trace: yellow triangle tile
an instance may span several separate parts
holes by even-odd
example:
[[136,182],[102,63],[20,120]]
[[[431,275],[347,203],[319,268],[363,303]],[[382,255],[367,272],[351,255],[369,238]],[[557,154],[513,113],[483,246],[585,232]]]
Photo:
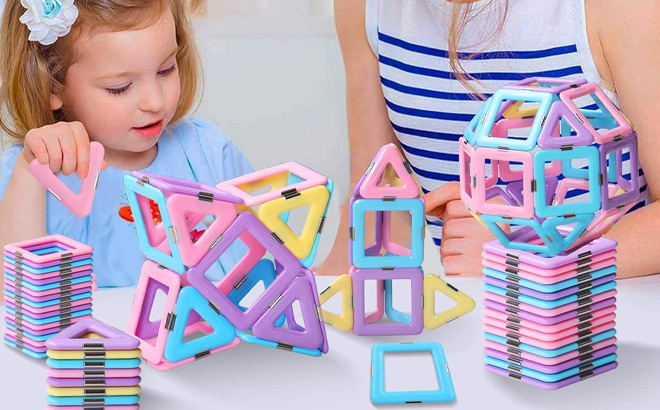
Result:
[[[311,252],[319,230],[320,224],[325,212],[330,196],[329,190],[324,186],[317,186],[312,188],[304,190],[297,195],[288,199],[284,197],[262,204],[257,213],[259,218],[266,227],[278,237],[297,259],[305,259]],[[280,215],[286,212],[306,205],[310,206],[309,212],[301,236],[297,236],[285,222],[281,219]]]
[[[427,274],[424,279],[424,307],[423,311],[424,319],[424,326],[428,329],[434,329],[470,312],[474,309],[475,303],[473,299],[446,282],[436,275],[432,274]],[[436,314],[435,309],[436,291],[439,291],[457,303],[457,305],[443,312]]]
[[348,331],[352,330],[353,324],[352,284],[352,281],[350,275],[344,274],[334,281],[330,286],[320,293],[319,298],[321,306],[338,293],[341,293],[341,302],[342,310],[341,315],[334,314],[322,309],[323,318],[326,323],[342,331]]

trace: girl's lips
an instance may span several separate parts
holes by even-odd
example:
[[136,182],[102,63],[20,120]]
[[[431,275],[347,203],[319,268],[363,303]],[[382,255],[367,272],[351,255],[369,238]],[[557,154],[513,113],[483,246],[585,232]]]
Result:
[[160,134],[162,130],[163,121],[161,120],[145,127],[137,128],[132,128],[142,137],[147,138],[151,138],[156,136]]

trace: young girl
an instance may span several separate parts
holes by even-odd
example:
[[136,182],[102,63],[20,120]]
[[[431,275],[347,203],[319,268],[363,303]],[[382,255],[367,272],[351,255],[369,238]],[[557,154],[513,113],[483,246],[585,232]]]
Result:
[[[1,104],[4,111],[0,124],[4,131],[20,143],[6,147],[0,159],[0,245],[50,234],[59,233],[94,247],[94,268],[99,287],[134,285],[138,280],[143,257],[128,208],[122,177],[134,169],[212,184],[250,172],[250,164],[220,130],[210,122],[185,118],[195,102],[199,83],[199,57],[184,0],[75,0],[7,0],[2,18]],[[90,140],[104,145],[107,168],[101,172],[92,212],[86,218],[76,218],[30,175],[29,162],[35,159],[49,166],[75,193],[88,172]],[[209,274],[215,279],[222,275],[222,264],[216,263]],[[233,266],[238,255],[229,254],[220,261]],[[190,6],[202,6],[200,0]]]
[[[337,28],[346,67],[348,120],[351,155],[351,186],[355,184],[379,147],[392,141],[400,145],[424,190],[431,232],[440,252],[446,273],[478,276],[481,271],[481,245],[495,238],[469,214],[460,199],[458,184],[458,139],[483,103],[483,99],[505,84],[533,76],[583,78],[600,85],[631,119],[638,134],[640,161],[647,181],[642,186],[649,198],[646,206],[631,213],[618,222],[608,235],[619,242],[617,261],[619,277],[649,275],[660,271],[660,201],[660,162],[655,145],[657,120],[660,116],[660,54],[657,50],[660,37],[660,1],[635,0],[624,2],[613,0],[419,0],[415,1],[337,0],[335,4]],[[344,204],[338,237],[328,259],[319,269],[322,274],[347,273],[347,208]]]

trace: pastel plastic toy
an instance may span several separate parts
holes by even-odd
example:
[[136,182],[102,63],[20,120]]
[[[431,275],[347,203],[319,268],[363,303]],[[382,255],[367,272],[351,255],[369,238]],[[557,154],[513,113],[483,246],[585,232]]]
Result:
[[[204,351],[176,362],[170,362],[164,358],[158,362],[152,362],[148,361],[146,362],[159,371],[168,371],[173,369],[202,359],[230,349],[236,346],[240,343],[240,339],[237,336],[232,342],[213,349]],[[207,324],[203,322],[198,322],[186,327],[184,333],[184,338],[200,333],[208,334],[213,333],[213,329]]]
[[[275,200],[289,191],[293,191],[300,192],[321,185],[325,185],[327,181],[326,177],[296,162],[289,162],[268,168],[219,183],[216,188],[224,190],[240,198],[245,206],[251,207]],[[272,188],[269,192],[253,195],[252,193],[268,186]]]
[[4,293],[6,297],[16,301],[20,300],[21,304],[30,306],[36,308],[40,308],[59,305],[63,303],[90,298],[92,295],[91,291],[77,294],[72,294],[75,292],[69,291],[61,292],[50,297],[47,297],[42,300],[33,301],[26,298],[22,298],[22,296],[9,290],[5,289]]
[[[365,312],[365,316],[364,319],[367,324],[379,322],[384,317],[385,313],[385,280],[375,280],[376,289],[376,293],[375,297],[376,301],[376,306],[374,312]],[[352,283],[351,287],[353,292],[352,296],[353,316],[355,322],[355,298],[358,297],[358,298],[363,296],[354,292],[354,288]],[[350,277],[353,283],[353,278],[358,268],[352,266],[349,272]],[[366,287],[364,294],[366,294]]]
[[[159,370],[169,370],[229,349],[244,341],[250,343],[316,356],[329,352],[314,276],[302,266],[312,266],[333,188],[331,180],[299,164],[288,163],[218,184],[214,187],[164,176],[135,172],[125,178],[125,185],[142,249],[148,259],[143,266],[127,332],[139,338],[143,357],[150,365]],[[207,273],[226,251],[235,245],[245,250],[243,256],[218,283],[212,282]],[[309,211],[301,236],[296,235],[289,225],[290,216],[296,209],[308,207]],[[165,308],[157,320],[150,320],[158,291],[166,293]],[[297,323],[293,308],[294,301],[301,306],[304,323]],[[249,299],[261,282],[265,289],[255,300]],[[154,218],[151,211],[157,208],[159,214]],[[268,192],[252,195],[269,187]]]
[[586,361],[590,360],[593,354],[598,351],[607,348],[616,347],[616,337],[612,337],[583,347],[578,350],[574,350],[568,353],[554,357],[544,357],[520,350],[516,348],[498,343],[488,340],[484,341],[487,349],[509,354],[509,361],[519,364],[520,360],[529,360],[544,366],[555,366],[560,365],[568,361],[577,359],[582,361]]
[[[424,278],[424,297],[423,302],[424,326],[428,329],[434,329],[470,312],[474,309],[475,305],[474,300],[448,283],[442,280],[438,275],[428,274]],[[441,313],[436,313],[435,306],[437,290],[457,303],[455,306]]]
[[572,277],[578,276],[584,273],[602,269],[616,264],[616,252],[612,251],[594,255],[589,258],[585,258],[578,263],[577,262],[571,263],[550,269],[545,269],[522,262],[518,262],[499,255],[483,252],[482,255],[484,262],[488,262],[488,265],[484,264],[484,266],[511,274],[525,277],[522,275],[533,275],[534,278],[540,277],[548,277],[552,278],[568,274]]
[[493,335],[504,337],[508,340],[526,344],[548,350],[557,349],[570,344],[587,340],[593,335],[614,329],[616,324],[612,321],[606,323],[589,330],[582,331],[577,334],[568,336],[554,340],[543,340],[528,336],[517,334],[505,329],[505,330],[486,324],[483,326],[483,330]]
[[91,378],[85,379],[81,377],[76,379],[72,378],[59,378],[49,377],[47,380],[47,385],[55,387],[77,387],[79,388],[92,386],[99,387],[127,387],[140,385],[141,377],[130,377],[124,378],[125,377],[106,378],[99,378],[95,379]]
[[[447,361],[442,346],[437,343],[425,342],[427,343],[393,344],[377,344],[372,347],[371,394],[370,393],[372,403],[377,404],[433,403],[450,402],[455,400],[456,396]],[[385,390],[385,364],[384,356],[386,352],[423,352],[428,350],[432,356],[438,380],[439,389],[435,390],[402,392],[389,392]]]
[[[342,330],[349,330],[358,335],[410,335],[419,334],[425,326],[432,330],[474,309],[473,300],[433,275],[425,279],[421,267],[424,255],[425,222],[424,203],[420,187],[413,175],[413,168],[393,143],[381,148],[368,168],[354,188],[349,209],[349,260],[352,265],[348,277],[342,276],[320,295],[323,304],[338,292],[342,292],[342,313],[338,315],[324,311],[326,322]],[[394,280],[406,280],[411,282],[411,311],[404,312],[394,309]],[[410,215],[411,239],[407,246],[394,241],[393,231],[401,228],[393,226],[392,215],[396,212]],[[438,290],[458,302],[458,306],[440,314],[435,313],[435,294]],[[365,312],[365,280],[373,281],[376,286],[376,311]],[[366,230],[368,213],[374,214],[374,241],[369,244],[366,240],[367,234]],[[390,320],[381,322],[385,315]],[[498,181],[495,176],[491,183]]]
[[[417,198],[421,195],[419,186],[412,174],[412,168],[409,162],[404,160],[398,148],[393,144],[387,144],[380,149],[361,180],[356,187],[361,197],[367,199],[383,199],[387,198],[408,199],[413,199]],[[386,173],[387,167],[391,167],[396,174],[397,181],[383,184],[390,177]]]
[[91,354],[89,352],[81,351],[52,350],[48,353],[48,357],[52,357],[54,359],[64,359],[79,360],[87,358],[91,356],[102,356],[108,359],[133,359],[140,356],[140,349],[134,349],[132,350],[114,350],[101,353],[95,352]]
[[[181,276],[174,272],[162,267],[151,261],[147,260],[143,265],[140,278],[138,283],[127,329],[127,333],[141,340],[140,347],[144,358],[150,362],[157,363],[162,360],[168,338],[170,334],[167,323],[174,313],[181,285]],[[158,290],[164,291],[166,297],[165,306],[159,321],[151,321],[150,318],[156,296]]]
[[117,350],[133,351],[139,347],[139,341],[123,332],[104,323],[93,319],[78,322],[48,341],[47,346],[51,349],[56,351],[60,350],[71,351],[69,350],[82,351]]
[[[167,361],[175,362],[204,353],[231,343],[237,335],[234,328],[224,316],[213,308],[199,293],[194,287],[184,287],[180,292],[175,311],[167,325],[172,333],[167,341],[165,349],[165,357]],[[194,310],[214,330],[203,336],[190,341],[184,342],[184,335],[190,313]]]
[[[327,344],[323,330],[320,306],[316,304],[315,298],[317,298],[316,287],[313,282],[313,276],[298,276],[288,289],[272,301],[267,312],[254,324],[253,331],[255,336],[265,340],[277,341],[292,346],[296,346],[307,349],[320,349],[325,342],[327,352]],[[289,329],[276,325],[278,319],[283,315],[285,311],[297,299],[300,303],[301,311],[305,326],[302,331]]]
[[88,388],[66,387],[59,387],[47,386],[47,393],[52,396],[57,397],[73,397],[80,396],[84,397],[105,396],[119,396],[136,395],[140,393],[142,389],[138,386],[126,387],[94,387]]
[[[542,325],[551,325],[555,324],[584,315],[589,314],[593,311],[616,304],[616,298],[612,297],[597,301],[595,301],[582,307],[577,310],[569,310],[564,313],[554,316],[543,316],[514,308],[508,305],[491,300],[484,299],[484,306],[501,312],[505,312],[513,317],[532,321]],[[506,298],[501,298],[500,300],[506,300]]]
[[6,337],[4,339],[5,346],[6,345],[28,355],[28,356],[32,357],[36,359],[42,359],[47,357],[46,352],[44,351],[38,351],[30,349],[29,346],[25,346],[25,344],[18,340],[13,342]]
[[[420,334],[424,326],[421,294],[423,296],[423,273],[418,269],[397,269],[392,271],[377,269],[357,269],[352,276],[354,296],[356,295],[354,307],[354,322],[353,333],[360,335],[391,335]],[[366,280],[405,280],[410,280],[412,306],[410,316],[405,320],[399,323],[367,323],[365,316],[364,292]]]
[[[600,238],[577,250],[569,252],[565,252],[559,255],[537,254],[531,252],[508,249],[500,243],[496,241],[491,241],[484,244],[484,251],[507,257],[514,262],[522,262],[547,269],[555,268],[572,263],[580,263],[604,252],[615,250],[617,242],[607,238]],[[529,240],[533,239],[534,234],[528,234]]]
[[[23,260],[37,264],[41,264],[45,266],[55,266],[55,264],[51,265],[44,265],[51,263],[64,264],[62,263],[72,262],[74,257],[91,255],[93,249],[88,246],[74,240],[61,235],[56,234],[5,245],[4,251],[9,253],[14,257],[16,262]],[[45,248],[50,252],[39,252]]]
[[[547,333],[523,326],[518,326],[505,321],[498,320],[487,316],[487,314],[484,318],[485,325],[490,329],[495,328],[500,330],[498,331],[512,332],[512,335],[521,336],[526,336],[547,342],[554,342],[568,337],[577,335],[581,337],[593,328],[613,322],[616,318],[616,314],[612,313],[594,319],[590,321],[581,323],[579,326],[570,327],[554,333]],[[496,332],[490,332],[496,334]]]
[[522,375],[522,374],[503,369],[487,364],[486,369],[493,373],[507,377],[547,390],[556,390],[592,377],[614,369],[619,365],[616,361],[608,364],[585,371],[577,375],[565,378],[560,381],[552,383],[544,382],[534,378]]
[[65,285],[69,284],[73,279],[77,279],[89,276],[90,278],[93,272],[90,269],[81,271],[64,274],[55,277],[45,278],[38,277],[36,278],[25,275],[23,270],[16,271],[11,269],[5,269],[5,273],[7,277],[14,278],[14,281],[29,283],[35,286],[41,286],[54,284]]
[[[85,406],[57,406],[47,405],[45,410],[85,410]],[[139,410],[139,405],[135,404],[136,405],[128,405],[114,406],[116,407],[120,410]],[[106,408],[110,408],[110,406],[106,406]]]
[[[318,246],[318,241],[324,225],[329,203],[329,199],[333,189],[333,182],[326,177],[298,163],[288,162],[219,183],[217,187],[239,197],[242,201],[243,209],[255,214],[277,237],[302,263],[306,267],[311,266]],[[309,211],[301,236],[296,235],[288,225],[289,211],[309,205]],[[266,193],[253,194],[264,189],[268,189]]]
[[[268,305],[289,286],[301,270],[301,263],[281,243],[277,241],[258,219],[253,214],[243,211],[227,230],[215,247],[208,252],[201,261],[187,272],[187,276],[190,283],[195,288],[218,308],[229,321],[239,330],[248,330],[268,309]],[[244,313],[204,275],[209,266],[219,258],[237,238],[246,231],[260,242],[263,247],[268,250],[283,268],[278,274],[278,280],[269,286]]]
[[[265,226],[274,233],[297,258],[304,259],[310,255],[319,232],[322,228],[322,221],[324,221],[331,193],[329,189],[324,186],[317,186],[288,197],[284,196],[268,202],[261,205],[258,211],[258,216]],[[309,213],[300,236],[296,235],[280,216],[285,213],[304,206],[309,206]]]
[[141,375],[141,370],[139,367],[136,368],[100,370],[87,370],[65,369],[56,369],[48,368],[47,373],[50,378],[57,378],[58,380],[67,379],[71,379],[75,380],[80,379],[99,379],[130,378],[135,378]]
[[[182,275],[186,271],[177,245],[179,239],[171,221],[168,212],[162,211],[167,209],[167,199],[165,193],[149,184],[146,184],[140,180],[130,175],[124,176],[124,184],[131,210],[139,240],[143,253],[150,259]],[[161,211],[162,225],[165,232],[170,252],[166,253],[158,249],[160,243],[154,240],[146,229],[154,224],[150,221],[145,221],[141,207],[140,200],[143,204],[148,200],[153,200]]]
[[611,354],[554,374],[548,374],[524,367],[511,364],[501,360],[487,356],[486,357],[486,364],[504,369],[507,369],[518,374],[536,379],[546,383],[555,383],[567,378],[577,375],[586,369],[597,368],[613,362],[617,359],[617,354]]
[[[423,259],[424,215],[424,202],[419,199],[405,199],[390,201],[367,199],[351,200],[352,217],[351,224],[351,235],[352,259],[353,265],[359,268],[378,268],[387,267],[412,268],[421,266]],[[412,230],[411,243],[408,249],[400,247],[394,251],[390,250],[384,255],[378,254],[372,257],[364,247],[365,239],[365,213],[370,211],[377,212],[387,212],[406,211],[411,213]]]
[[141,364],[140,359],[135,358],[133,359],[101,359],[79,360],[61,360],[48,358],[47,362],[47,366],[57,369],[121,369],[138,367]]
[[61,297],[62,303],[52,306],[51,309],[43,309],[46,310],[53,310],[53,307],[58,307],[62,306],[66,307],[67,297],[81,294],[91,292],[92,288],[88,282],[62,286],[46,290],[38,291],[34,291],[26,287],[20,286],[6,278],[4,283],[5,294],[10,293],[14,295],[15,302],[28,305],[29,302],[47,302]]
[[[176,240],[182,263],[186,266],[194,266],[211,247],[237,215],[236,204],[241,202],[239,198],[215,188],[201,183],[135,171],[130,174],[137,179],[139,183],[148,184],[162,191],[167,196],[166,209],[159,209],[161,216],[165,211],[172,223],[172,233]],[[200,237],[194,243],[189,233],[200,220],[207,215],[213,216],[214,220],[202,233]],[[152,224],[147,224],[147,233],[154,243],[159,243],[163,237],[164,226],[157,227]],[[163,241],[158,249],[166,253],[170,251],[168,241]],[[142,200],[140,204],[143,215],[146,201]]]
[[598,359],[614,353],[617,351],[617,346],[613,345],[597,350],[592,353],[583,355],[579,357],[565,361],[556,365],[546,365],[527,359],[522,359],[515,356],[511,356],[506,353],[494,349],[486,348],[485,351],[486,355],[499,360],[508,362],[511,364],[521,366],[533,370],[547,374],[555,374],[583,364],[591,359]]
[[517,300],[489,292],[485,292],[484,297],[489,300],[512,307],[516,312],[528,312],[540,316],[550,318],[558,316],[562,314],[576,311],[579,307],[587,306],[591,304],[615,297],[617,293],[615,289],[582,299],[579,301],[569,303],[553,308],[541,308],[533,305],[520,302]]
[[74,307],[68,308],[60,308],[59,310],[39,313],[23,308],[22,305],[17,305],[13,303],[9,300],[5,301],[5,306],[13,311],[22,315],[28,316],[34,319],[44,319],[49,318],[55,316],[62,318],[69,314],[81,311],[89,310],[93,307],[91,303],[86,304],[82,304]]
[[92,141],[90,144],[89,170],[88,175],[82,182],[80,192],[75,194],[51,171],[48,164],[42,165],[35,159],[30,164],[30,169],[33,176],[57,199],[75,215],[82,218],[87,216],[91,211],[92,206],[101,170],[103,164],[104,150],[103,146],[99,142]]
[[603,276],[591,282],[585,282],[580,286],[569,287],[559,291],[551,293],[546,293],[516,285],[491,277],[485,274],[484,277],[484,282],[489,285],[524,295],[547,301],[556,301],[576,294],[579,298],[581,291],[590,289],[597,286],[606,284],[615,280],[616,276],[613,272],[612,274]]
[[509,290],[488,284],[484,284],[484,289],[488,292],[502,296],[536,307],[544,309],[552,309],[560,307],[570,303],[577,302],[579,303],[585,299],[598,295],[602,293],[614,290],[616,286],[616,284],[613,280],[592,288],[579,291],[576,293],[554,300],[549,300],[537,298],[519,293],[512,290]]
[[549,349],[540,348],[529,344],[523,343],[485,332],[484,337],[489,340],[505,345],[512,346],[520,350],[545,357],[553,357],[561,355],[580,348],[615,336],[617,332],[614,330],[608,330],[578,342],[567,344],[559,348]]
[[[505,86],[488,99],[468,127],[459,144],[459,157],[461,197],[473,214],[486,225],[507,248],[554,255],[582,246],[597,238],[628,210],[643,198],[639,184],[636,135],[625,117],[597,85],[580,81],[536,78]],[[629,156],[631,174],[624,177],[622,162]],[[513,227],[511,234],[502,229],[503,224]],[[585,107],[588,98],[596,104]],[[499,179],[507,187],[495,186]],[[485,167],[490,161],[490,173]]]
[[484,308],[484,322],[489,323],[494,320],[498,323],[506,323],[512,330],[517,332],[526,331],[534,331],[549,334],[554,334],[563,332],[571,328],[575,333],[593,327],[594,323],[600,323],[601,318],[606,317],[611,320],[615,319],[615,314],[616,306],[611,305],[603,308],[592,311],[577,317],[570,318],[564,321],[550,325],[542,325],[530,320],[517,318],[510,316],[506,313],[489,308]]
[[4,261],[4,266],[22,274],[33,277],[34,276],[42,277],[65,276],[69,273],[76,271],[86,270],[90,269],[93,260],[89,258],[69,263],[65,263],[60,265],[41,268],[36,268],[25,264],[17,263],[12,259],[5,256]]
[[341,302],[342,310],[340,315],[329,312],[326,310],[322,310],[322,315],[325,322],[340,330],[349,331],[353,328],[353,299],[352,280],[350,275],[342,275],[323,291],[319,295],[321,306],[338,293],[341,293]]
[[61,406],[83,406],[88,409],[91,406],[103,407],[118,406],[127,406],[136,405],[139,401],[139,395],[119,396],[101,396],[85,397],[81,396],[73,397],[60,397],[49,395],[46,398],[47,403],[58,408]]

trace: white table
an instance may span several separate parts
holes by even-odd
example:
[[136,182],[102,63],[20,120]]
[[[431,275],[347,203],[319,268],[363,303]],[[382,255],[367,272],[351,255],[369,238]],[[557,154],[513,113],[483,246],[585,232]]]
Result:
[[[617,320],[619,366],[616,370],[554,392],[548,392],[484,371],[481,326],[481,281],[477,279],[450,279],[451,283],[475,299],[477,307],[472,313],[433,331],[425,330],[421,335],[410,337],[360,337],[328,327],[330,350],[328,355],[316,358],[246,344],[163,374],[143,363],[141,405],[143,409],[209,409],[363,409],[372,407],[369,397],[370,375],[370,351],[373,344],[406,341],[433,341],[442,343],[448,358],[457,395],[456,403],[441,405],[415,405],[423,408],[500,409],[558,409],[581,408],[616,409],[628,408],[645,409],[660,409],[660,327],[658,320],[660,309],[660,276],[619,281]],[[0,409],[39,409],[45,407],[46,385],[46,361],[35,360],[3,345],[0,349]],[[94,307],[95,317],[121,329],[126,329],[134,289],[103,290],[95,294]],[[427,383],[428,372],[418,374],[398,358],[386,362],[387,374],[395,374],[409,384]],[[323,289],[333,278],[318,278],[319,290]],[[416,357],[407,364],[424,362]]]

